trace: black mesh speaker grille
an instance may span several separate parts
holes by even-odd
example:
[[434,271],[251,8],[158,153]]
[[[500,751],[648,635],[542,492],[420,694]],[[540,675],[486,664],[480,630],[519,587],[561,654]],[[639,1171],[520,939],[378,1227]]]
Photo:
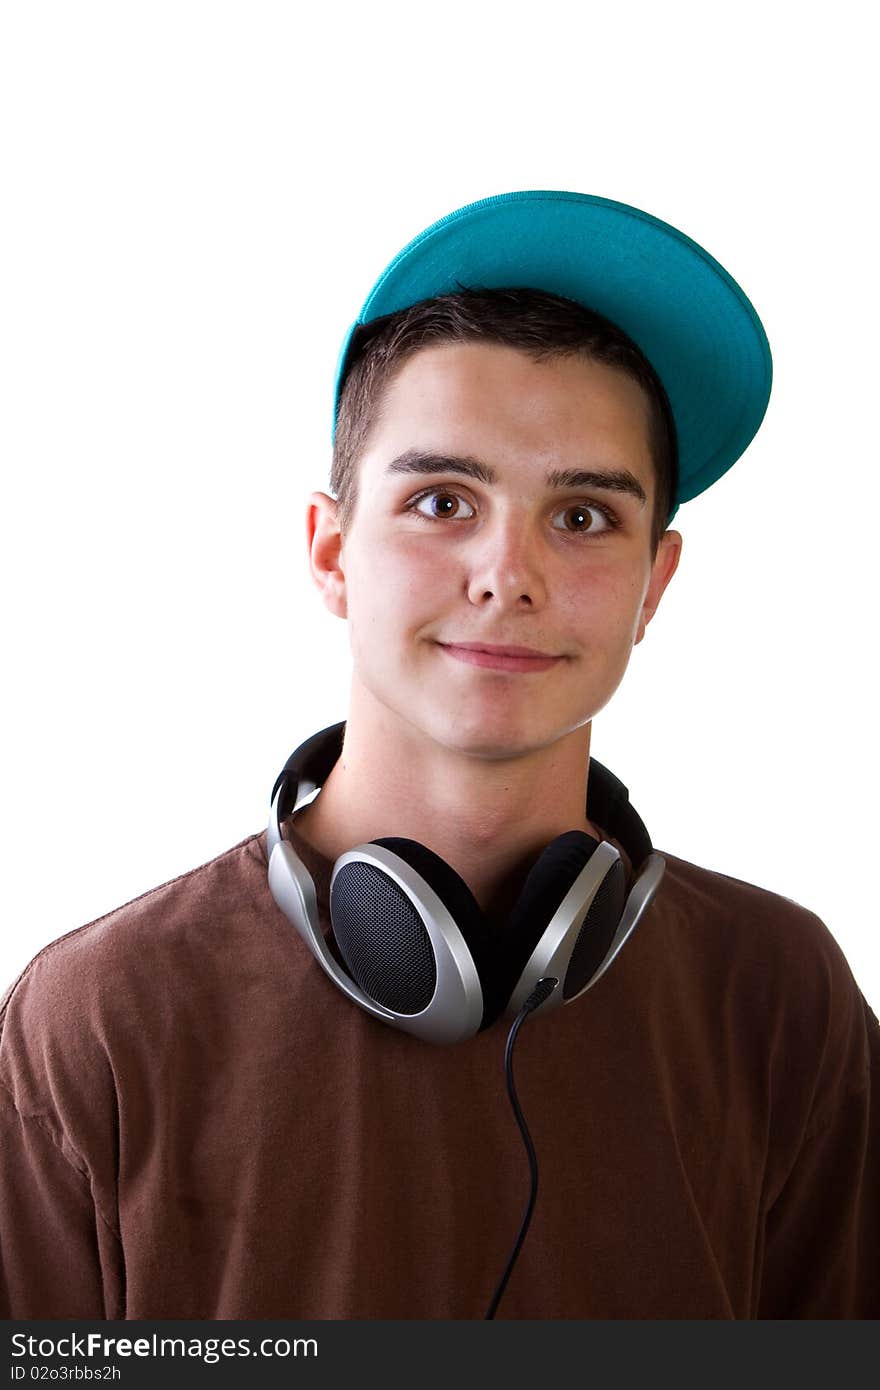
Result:
[[330,903],[333,932],[344,960],[353,978],[363,991],[378,1003],[401,1014],[416,1014],[428,1006],[436,988],[436,965],[433,948],[422,920],[398,885],[378,868],[362,863],[349,863],[338,872],[332,886]]
[[571,999],[586,985],[604,960],[623,913],[626,882],[623,864],[617,859],[604,878],[586,914],[573,951],[563,985],[563,999]]

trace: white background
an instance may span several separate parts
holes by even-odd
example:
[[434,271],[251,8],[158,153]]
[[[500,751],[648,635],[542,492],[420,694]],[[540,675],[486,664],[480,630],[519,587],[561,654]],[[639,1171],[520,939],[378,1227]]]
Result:
[[349,668],[345,626],[324,613],[307,577],[303,516],[307,492],[327,485],[332,377],[341,338],[382,267],[423,226],[470,200],[518,188],[569,188],[633,203],[678,226],[725,264],[759,309],[774,352],[775,388],[763,429],[736,468],[675,518],[685,540],[682,564],[614,700],[595,720],[592,751],[626,782],[658,848],[782,893],[818,912],[837,938],[874,1009],[880,1004],[877,895],[876,578],[878,568],[876,177],[875,75],[866,4],[644,4],[338,4],[320,11],[292,3],[28,3],[4,4],[0,40],[2,351],[3,834],[5,907],[0,976],[9,981],[42,944],[226,849],[263,825],[275,772],[305,735],[345,715]]

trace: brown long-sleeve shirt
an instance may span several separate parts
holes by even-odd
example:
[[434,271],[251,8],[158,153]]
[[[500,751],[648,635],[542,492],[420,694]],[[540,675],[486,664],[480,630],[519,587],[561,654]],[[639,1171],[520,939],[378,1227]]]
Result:
[[[435,1047],[383,1025],[349,1002],[324,975],[268,894],[265,835],[255,835],[212,861],[45,947],[6,994],[0,1039],[0,1315],[15,1318],[481,1318],[508,1257],[528,1192],[528,1167],[504,1087],[503,1055],[509,1019],[455,1047]],[[817,917],[787,899],[669,856],[661,891],[611,970],[579,1001],[523,1026],[516,1046],[516,1084],[538,1155],[540,1186],[535,1217],[497,1316],[511,1318],[864,1318],[880,1316],[880,1029],[832,936]],[[315,875],[324,921],[330,865],[290,833]]]

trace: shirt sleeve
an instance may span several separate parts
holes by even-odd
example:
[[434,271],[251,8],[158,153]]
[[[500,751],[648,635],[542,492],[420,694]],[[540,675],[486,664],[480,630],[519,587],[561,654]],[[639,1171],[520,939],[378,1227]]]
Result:
[[832,1111],[807,1130],[788,1178],[767,1212],[764,1227],[765,1246],[757,1317],[767,1319],[875,1319],[880,1317],[880,1024],[863,997],[862,1001],[868,1061],[867,1075],[841,1079]]
[[0,1317],[8,1319],[124,1319],[120,1243],[117,1234],[109,1228],[93,1202],[87,1173],[74,1167],[38,1117],[22,1117],[5,1086],[0,1086]]

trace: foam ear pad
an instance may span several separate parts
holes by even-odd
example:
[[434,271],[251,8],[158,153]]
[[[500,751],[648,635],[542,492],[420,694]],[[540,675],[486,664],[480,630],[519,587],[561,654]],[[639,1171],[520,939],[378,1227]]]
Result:
[[487,1001],[484,1017],[491,1011],[490,1023],[504,1011],[530,957],[547,926],[569,890],[598,847],[600,842],[582,831],[570,831],[556,838],[543,850],[529,872],[503,932],[504,950],[495,952],[488,971],[485,990]]

